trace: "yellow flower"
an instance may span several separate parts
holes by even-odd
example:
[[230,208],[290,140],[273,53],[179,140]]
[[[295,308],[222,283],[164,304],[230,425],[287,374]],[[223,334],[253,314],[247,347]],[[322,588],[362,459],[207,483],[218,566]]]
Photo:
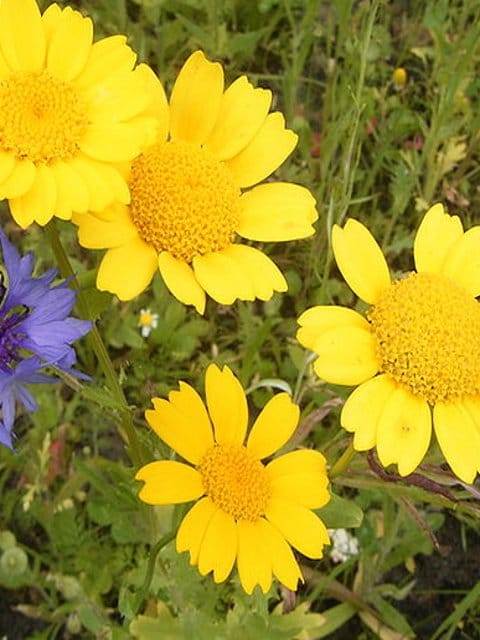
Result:
[[396,87],[403,87],[406,83],[408,78],[407,71],[402,67],[398,67],[393,71],[392,78],[393,82]]
[[101,211],[113,202],[129,203],[130,196],[126,182],[115,166],[119,162],[130,161],[156,136],[157,118],[144,116],[150,103],[149,74],[144,65],[133,72],[136,56],[126,44],[125,36],[109,37],[92,44],[93,32],[92,20],[69,8],[62,9],[54,3],[41,15],[35,0],[3,0],[0,4],[0,198],[8,198],[13,219],[24,229],[34,221],[44,226],[54,215],[69,220],[73,212]]
[[285,127],[284,118],[279,112],[268,113],[272,97],[270,91],[253,87],[243,75],[224,91],[223,69],[220,64],[208,61],[200,50],[189,56],[175,83],[169,105],[159,82],[157,89],[159,109],[158,114],[163,123],[157,142],[133,162],[128,179],[132,199],[129,207],[118,207],[106,221],[91,215],[76,218],[80,243],[86,248],[108,248],[99,268],[97,288],[115,293],[122,300],[132,299],[146,289],[158,267],[169,290],[184,304],[192,304],[202,314],[205,306],[205,292],[221,304],[230,304],[237,300],[268,300],[275,291],[286,291],[287,283],[273,262],[262,252],[247,245],[235,243],[236,236],[259,241],[282,241],[307,237],[313,233],[312,223],[317,219],[314,198],[308,190],[298,185],[282,182],[271,182],[252,187],[270,175],[294,149],[298,137]]
[[332,237],[333,248],[338,267],[352,290],[370,306],[365,317],[353,310],[337,306],[317,306],[306,311],[299,319],[298,341],[319,355],[313,366],[319,377],[334,384],[359,385],[346,401],[341,414],[341,425],[354,434],[354,448],[360,451],[371,449],[376,445],[380,461],[385,466],[396,462],[400,475],[410,474],[420,464],[428,449],[433,425],[438,443],[453,472],[464,482],[471,483],[480,469],[480,306],[475,298],[480,294],[480,227],[476,226],[464,233],[460,218],[445,213],[442,204],[436,204],[426,214],[416,234],[414,252],[416,271],[392,282],[386,262],[379,247],[367,229],[355,219],[348,220],[344,228],[334,227]]
[[266,405],[256,420],[244,445],[247,430],[248,412],[245,394],[239,382],[227,366],[221,370],[213,363],[206,371],[206,407],[197,392],[186,383],[180,382],[180,390],[170,392],[168,400],[153,398],[154,410],[146,411],[147,421],[159,437],[188,462],[168,460],[152,462],[141,468],[135,477],[146,482],[138,496],[147,504],[162,505],[196,501],[183,520],[177,533],[176,544],[178,552],[189,551],[191,564],[196,565],[203,576],[212,571],[216,583],[227,579],[236,561],[241,584],[247,593],[251,593],[257,584],[267,593],[274,575],[290,589],[295,590],[302,575],[289,544],[309,558],[321,558],[324,544],[329,544],[328,534],[320,518],[311,511],[326,504],[329,498],[325,458],[318,452],[308,449],[289,452],[263,465],[261,461],[274,453],[288,441],[297,426],[300,411],[286,393],[277,394]]

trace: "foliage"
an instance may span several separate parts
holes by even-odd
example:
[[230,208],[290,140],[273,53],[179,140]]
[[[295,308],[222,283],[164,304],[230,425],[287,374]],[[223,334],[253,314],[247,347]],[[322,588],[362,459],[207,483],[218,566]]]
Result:
[[[398,271],[412,269],[406,258],[419,219],[431,202],[443,201],[469,225],[480,208],[479,170],[480,80],[476,72],[480,58],[480,6],[466,1],[428,0],[406,3],[300,0],[263,0],[254,3],[237,0],[118,0],[59,2],[73,4],[93,17],[99,34],[128,33],[131,45],[169,87],[186,56],[197,47],[223,62],[230,80],[245,72],[256,83],[273,89],[277,104],[301,139],[292,161],[279,171],[279,177],[308,186],[316,196],[320,218],[314,238],[266,248],[287,275],[290,291],[267,302],[238,303],[228,308],[209,302],[203,318],[168,295],[158,275],[149,290],[130,303],[123,303],[93,288],[98,256],[81,250],[68,223],[58,225],[85,296],[90,318],[96,320],[129,404],[133,426],[150,460],[170,453],[146,427],[143,414],[154,396],[164,397],[182,379],[198,387],[208,362],[228,363],[248,390],[250,405],[258,410],[276,389],[291,390],[302,411],[302,423],[289,446],[298,445],[321,449],[334,470],[351,438],[339,425],[338,414],[348,391],[320,382],[311,369],[311,359],[294,339],[297,314],[314,304],[351,304],[352,295],[335,270],[328,239],[332,224],[350,215],[366,222]],[[72,638],[234,640],[312,640],[325,637],[394,640],[417,637],[474,639],[479,635],[479,586],[473,575],[454,587],[447,607],[421,627],[428,614],[409,616],[409,607],[416,598],[437,602],[434,584],[417,591],[426,557],[442,554],[447,565],[449,551],[439,544],[447,512],[454,521],[456,534],[448,545],[474,556],[478,576],[478,488],[453,483],[452,476],[438,467],[439,457],[433,449],[423,470],[444,492],[379,477],[364,455],[356,455],[344,473],[331,474],[333,499],[320,513],[330,528],[348,527],[359,540],[360,554],[340,563],[302,560],[306,580],[296,597],[275,585],[265,598],[257,588],[252,597],[245,596],[236,579],[216,586],[210,575],[202,578],[170,541],[155,555],[152,549],[181,521],[182,508],[150,508],[139,502],[126,440],[118,436],[117,425],[123,418],[121,399],[103,382],[95,386],[67,378],[53,389],[34,388],[40,411],[18,418],[19,454],[0,449],[0,590],[13,596],[18,611],[34,621],[29,639]],[[11,222],[4,227],[27,251],[34,248],[42,266],[52,264],[48,237],[36,228],[22,237]],[[77,349],[82,368],[95,380],[104,380],[87,342]],[[158,325],[146,339],[139,334],[138,313],[145,306],[159,315]],[[400,88],[391,81],[394,68],[405,67],[409,80]]]

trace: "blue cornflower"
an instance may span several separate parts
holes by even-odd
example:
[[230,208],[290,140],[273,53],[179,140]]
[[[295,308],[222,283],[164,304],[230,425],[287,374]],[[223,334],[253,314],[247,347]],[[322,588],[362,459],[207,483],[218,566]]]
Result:
[[58,273],[52,268],[39,277],[33,277],[34,257],[32,253],[21,257],[0,228],[0,242],[7,279],[0,282],[0,406],[2,417],[0,423],[0,443],[12,449],[12,432],[15,415],[15,403],[20,403],[29,413],[38,409],[35,399],[25,384],[57,382],[56,378],[40,372],[45,366],[51,366],[78,377],[86,377],[73,368],[76,358],[72,343],[87,333],[91,327],[91,322],[68,317],[75,303],[76,294],[66,281],[51,286]]

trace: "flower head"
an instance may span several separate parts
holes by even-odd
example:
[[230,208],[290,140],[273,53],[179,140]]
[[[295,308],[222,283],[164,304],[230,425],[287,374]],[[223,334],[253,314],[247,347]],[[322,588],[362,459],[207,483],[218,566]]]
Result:
[[270,113],[271,91],[253,87],[243,75],[225,90],[221,64],[208,61],[200,50],[189,56],[176,81],[168,104],[161,85],[157,86],[158,115],[163,121],[157,141],[133,161],[127,179],[131,193],[131,206],[119,206],[107,213],[108,221],[92,215],[77,217],[80,244],[88,248],[108,248],[99,268],[97,288],[115,293],[122,300],[132,299],[146,288],[158,268],[168,288],[182,303],[194,305],[199,312],[203,313],[207,293],[221,304],[231,304],[235,300],[268,300],[275,291],[286,291],[287,283],[273,262],[259,250],[235,241],[238,236],[257,241],[282,241],[307,237],[313,233],[312,223],[317,219],[314,199],[308,190],[298,185],[282,182],[259,183],[279,167],[296,146],[297,136],[285,127],[284,118],[279,112]]
[[113,202],[129,203],[129,190],[116,165],[133,159],[156,134],[157,118],[148,114],[151,98],[149,87],[149,71],[143,64],[133,71],[136,55],[127,45],[125,36],[113,36],[93,43],[93,27],[91,19],[68,7],[63,9],[54,3],[41,15],[35,0],[3,0],[0,4],[0,198],[8,198],[14,220],[24,229],[34,221],[44,226],[54,215],[68,220],[73,212],[100,211]]
[[142,337],[148,337],[153,329],[155,329],[158,325],[158,314],[152,313],[150,309],[141,309],[139,316],[138,323],[139,328],[140,326]]
[[376,447],[383,466],[396,463],[401,476],[412,473],[428,451],[433,426],[439,446],[454,473],[465,482],[472,482],[480,468],[480,306],[476,298],[480,293],[480,226],[464,232],[460,219],[445,213],[442,204],[436,204],[426,214],[417,232],[414,245],[415,271],[391,282],[387,264],[379,247],[367,229],[354,219],[348,220],[344,228],[334,227],[332,237],[333,250],[340,270],[353,291],[370,306],[365,317],[353,310],[336,306],[317,306],[306,311],[300,318],[299,342],[316,352],[315,371],[323,379],[337,384],[360,385],[349,397],[341,412],[342,427],[354,433],[354,447],[359,451]]
[[398,67],[394,69],[392,75],[392,79],[395,87],[399,88],[403,87],[406,83],[408,78],[407,71],[402,67]]
[[212,571],[215,582],[226,581],[236,561],[241,584],[247,593],[251,593],[258,583],[265,593],[270,588],[273,575],[289,588],[295,590],[302,575],[289,544],[310,558],[320,558],[329,539],[325,526],[311,510],[323,506],[329,499],[325,459],[319,452],[305,449],[284,454],[266,464],[261,461],[274,453],[288,441],[297,425],[300,411],[285,392],[276,395],[266,405],[256,420],[246,440],[248,412],[245,394],[239,382],[227,366],[221,370],[215,365],[210,365],[206,374],[206,408],[199,395],[187,384],[180,382],[180,390],[170,392],[169,400],[153,399],[154,409],[146,412],[147,421],[161,439],[174,449],[186,462],[171,460],[151,462],[138,471],[136,478],[145,482],[139,496],[147,504],[162,505],[196,501],[180,525],[176,540],[177,552],[189,551],[191,564],[197,565],[202,576]]
[[0,241],[6,273],[6,281],[1,285],[0,318],[0,407],[3,415],[0,424],[0,443],[12,447],[12,431],[15,415],[15,403],[20,402],[27,411],[36,411],[37,405],[32,393],[25,388],[24,384],[56,382],[55,378],[39,372],[48,364],[72,375],[83,376],[72,368],[77,360],[71,344],[90,330],[92,323],[69,317],[75,301],[75,294],[65,282],[52,286],[57,270],[50,270],[39,277],[32,277],[34,259],[32,254],[21,257],[0,229]]

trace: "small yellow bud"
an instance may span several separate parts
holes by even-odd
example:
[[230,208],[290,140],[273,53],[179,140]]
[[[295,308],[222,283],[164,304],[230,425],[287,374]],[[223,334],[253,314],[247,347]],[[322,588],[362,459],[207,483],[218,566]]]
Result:
[[401,87],[405,85],[408,79],[407,72],[403,67],[399,67],[394,70],[394,71],[392,75],[392,79],[395,86],[397,87]]

